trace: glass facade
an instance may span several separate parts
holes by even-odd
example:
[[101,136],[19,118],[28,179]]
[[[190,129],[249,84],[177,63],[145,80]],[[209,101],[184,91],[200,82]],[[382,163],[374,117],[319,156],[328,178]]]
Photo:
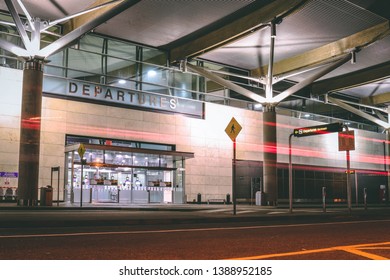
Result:
[[[67,136],[67,146],[65,156],[66,160],[65,189],[65,201],[72,203],[120,203],[125,204],[148,203],[184,203],[184,159],[194,156],[190,153],[182,153],[174,151],[174,146],[168,145],[139,142],[135,142],[107,139],[102,139],[73,136]],[[85,148],[82,161],[78,151],[81,142]]]
[[[80,38],[76,43],[68,48],[49,57],[45,70],[45,74],[72,79],[98,83],[104,85],[133,90],[150,92],[215,103],[252,110],[262,110],[262,106],[237,93],[214,82],[191,72],[183,72],[180,68],[169,65],[167,53],[162,50],[104,36],[94,33],[88,33]],[[277,110],[279,114],[287,114],[292,117],[330,123],[339,121],[347,123],[349,127],[372,131],[381,132],[379,127],[363,120],[343,120],[344,116],[337,107],[326,104],[320,100],[310,99],[312,109],[306,107],[304,115],[301,110],[295,110],[294,104],[288,101],[284,101],[279,104]],[[265,91],[263,83],[258,79],[251,77],[248,70],[198,59],[191,62],[206,68],[210,71],[251,91],[263,96]],[[22,47],[22,42],[15,27],[11,24],[14,20],[6,13],[0,13],[0,38]],[[23,62],[7,51],[0,49],[0,66],[10,67],[19,69],[23,69]],[[56,40],[62,32],[61,26],[52,26],[48,33],[42,36],[41,48]],[[294,83],[286,81],[275,85],[274,89],[275,93],[282,92]],[[328,107],[321,116],[315,113],[317,106]],[[305,103],[308,98],[296,95],[298,103]]]

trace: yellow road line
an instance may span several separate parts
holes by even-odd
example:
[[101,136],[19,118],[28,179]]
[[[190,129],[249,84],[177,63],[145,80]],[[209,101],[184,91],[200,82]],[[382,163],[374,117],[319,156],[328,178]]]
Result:
[[390,250],[390,247],[365,247],[362,249],[367,250]]
[[278,253],[274,254],[262,255],[248,257],[236,258],[232,258],[235,260],[250,260],[267,259],[279,257],[283,257],[299,255],[309,254],[326,252],[336,250],[333,248],[326,248],[322,249],[308,250],[289,252],[285,253]]
[[366,252],[353,248],[341,248],[339,249],[349,253],[360,256],[364,257],[368,259],[375,260],[388,260],[385,257],[374,254],[373,254]]
[[[346,252],[362,256],[370,259],[379,260],[386,260],[387,258],[380,256],[361,251],[365,249],[365,247],[372,248],[372,246],[390,245],[390,242],[383,242],[379,243],[375,243],[361,244],[345,246],[341,246],[333,247],[318,249],[298,251],[282,253],[269,254],[265,255],[249,256],[250,257],[231,258],[237,260],[249,260],[268,259],[280,257],[296,256],[301,255],[319,253],[334,251],[346,251]],[[377,249],[381,249],[378,246]]]

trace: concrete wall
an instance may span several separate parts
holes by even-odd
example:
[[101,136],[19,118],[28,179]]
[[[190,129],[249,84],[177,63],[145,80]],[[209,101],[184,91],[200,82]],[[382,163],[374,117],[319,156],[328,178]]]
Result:
[[[20,135],[21,92],[22,90],[22,71],[0,67],[0,82],[1,86],[0,91],[0,164],[0,172],[18,172],[18,159]],[[10,186],[15,187],[17,186],[17,178],[10,178]],[[5,178],[0,178],[0,187],[5,186]]]
[[[43,102],[40,169],[40,187],[49,184],[51,166],[61,166],[61,180],[64,170],[64,153],[65,135],[69,134],[171,144],[175,144],[178,151],[195,152],[195,158],[186,161],[186,187],[187,201],[193,201],[198,193],[202,194],[204,200],[211,198],[224,198],[227,193],[231,193],[232,171],[232,141],[224,131],[233,116],[244,127],[237,138],[237,159],[262,161],[262,113],[214,104],[206,103],[206,119],[195,119],[180,115],[166,114],[106,106],[44,97]],[[0,93],[0,171],[17,172],[18,162],[21,92],[22,71],[0,67],[0,80],[2,87]],[[335,167],[345,167],[345,152],[337,152],[337,134],[293,139],[294,163]],[[359,168],[383,170],[383,141],[386,135],[357,130],[357,151],[351,152],[352,168]],[[320,123],[278,115],[278,162],[288,163],[288,137],[294,128],[315,125]],[[16,178],[11,183],[17,187]]]

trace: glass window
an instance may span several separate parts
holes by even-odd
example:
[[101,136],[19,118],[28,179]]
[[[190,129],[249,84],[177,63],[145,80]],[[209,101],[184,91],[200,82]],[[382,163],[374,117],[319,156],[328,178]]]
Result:
[[[99,150],[87,150],[84,155],[84,159],[86,159],[87,163],[92,163],[90,162],[97,163],[102,163],[104,162],[103,155],[103,151]],[[75,154],[78,156],[78,153]],[[79,161],[79,156],[78,159]]]
[[85,35],[87,36],[83,36],[79,41],[79,50],[84,50],[89,52],[98,53],[103,53],[104,40],[106,40],[104,38],[92,35]]
[[149,65],[143,65],[143,69],[142,80],[143,84],[142,86],[142,90],[152,92],[163,94],[168,94],[170,93],[167,87],[168,87],[168,79],[167,75],[169,75],[169,71],[166,70],[155,66]]
[[141,143],[140,148],[151,149],[159,150],[172,151],[174,150],[174,146],[170,145],[159,144],[147,143]]
[[131,153],[121,152],[105,152],[111,154],[110,159],[112,160],[109,162],[107,162],[107,157],[106,159],[106,163],[109,163],[117,165],[125,165],[127,166],[132,165],[132,157]]
[[101,55],[92,53],[84,52],[73,49],[69,49],[68,60],[68,67],[73,70],[68,70],[68,77],[76,79],[84,80],[101,83],[101,77],[104,73],[103,64]]
[[135,62],[136,60],[136,46],[130,44],[126,42],[122,42],[114,40],[108,40],[108,42],[107,55],[115,57],[124,59],[125,60],[131,60]]
[[167,57],[165,52],[155,49],[154,49],[143,47],[143,61],[151,64],[167,66]]
[[44,69],[45,73],[56,76],[65,77],[66,77],[66,68],[65,70],[66,64],[66,54],[65,56],[66,51],[61,51],[49,57],[49,62]]
[[66,145],[81,143],[104,145],[116,146],[127,147],[138,148],[158,150],[169,151],[175,151],[175,146],[173,145],[153,143],[141,142],[121,140],[114,139],[96,138],[92,138],[84,136],[70,135],[66,135]]
[[172,73],[170,79],[171,83],[171,87],[173,87],[172,91],[174,96],[183,97],[185,98],[196,99],[196,97],[192,92],[192,91],[196,91],[198,89],[197,76],[186,73],[176,72],[177,71],[173,72]]
[[135,89],[136,81],[136,63],[134,62],[120,59],[111,57],[107,57],[107,84],[112,86],[125,88],[130,89]]

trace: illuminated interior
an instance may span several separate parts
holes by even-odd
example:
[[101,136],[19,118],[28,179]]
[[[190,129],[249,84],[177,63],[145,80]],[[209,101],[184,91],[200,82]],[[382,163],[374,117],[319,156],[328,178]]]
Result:
[[[72,203],[115,203],[131,204],[160,203],[184,203],[184,186],[185,159],[194,157],[194,153],[188,153],[172,151],[170,147],[160,146],[166,149],[152,149],[132,147],[132,142],[109,140],[104,140],[99,144],[81,143],[85,148],[82,160],[79,153],[80,143],[75,143],[66,146],[66,161],[67,171],[65,175],[65,201]],[[94,139],[83,138],[89,142],[94,142]],[[155,147],[155,144],[148,144]]]

